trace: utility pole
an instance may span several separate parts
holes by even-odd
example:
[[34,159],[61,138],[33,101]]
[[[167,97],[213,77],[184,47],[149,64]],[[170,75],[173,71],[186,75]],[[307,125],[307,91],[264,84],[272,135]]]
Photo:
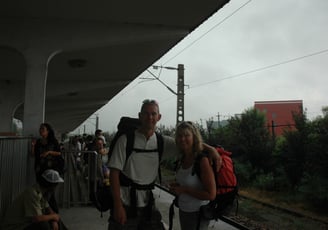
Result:
[[271,122],[272,134],[272,138],[274,142],[275,140],[275,124],[273,119]]
[[97,113],[96,115],[96,122],[95,127],[97,131],[99,128],[99,117]]
[[177,126],[182,122],[184,121],[184,83],[184,66],[183,64],[179,64],[178,66],[178,70],[177,89],[177,109],[176,124]]
[[184,121],[184,74],[184,65],[179,63],[178,68],[174,67],[166,66],[157,66],[153,65],[154,70],[155,69],[162,68],[170,70],[177,70],[178,74],[177,79],[177,92],[176,92],[167,85],[151,72],[152,71],[147,70],[153,77],[166,87],[169,91],[177,96],[177,109],[176,122],[176,126],[177,126],[182,122]]

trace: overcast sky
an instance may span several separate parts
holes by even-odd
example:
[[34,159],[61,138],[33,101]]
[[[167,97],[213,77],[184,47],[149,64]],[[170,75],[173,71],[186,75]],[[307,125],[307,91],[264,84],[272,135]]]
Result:
[[[221,120],[240,113],[253,106],[255,101],[290,100],[303,100],[303,106],[307,109],[309,119],[322,114],[321,108],[328,105],[327,97],[328,80],[327,76],[328,62],[328,0],[232,0],[154,64],[175,67],[179,64],[184,64],[185,70],[185,119],[205,124],[205,120],[216,119],[219,112]],[[122,115],[137,116],[142,100],[146,98],[155,99],[160,103],[160,111],[163,117],[159,124],[175,126],[176,119],[176,96],[157,80],[144,80],[140,78],[152,78],[149,73],[145,71],[105,106],[98,111],[100,122],[100,128],[110,132],[115,131],[117,122]],[[176,91],[177,79],[177,71],[162,69],[161,72],[150,67],[149,70],[157,76],[170,87]],[[87,121],[89,125],[93,122]],[[94,127],[89,128],[94,131]]]

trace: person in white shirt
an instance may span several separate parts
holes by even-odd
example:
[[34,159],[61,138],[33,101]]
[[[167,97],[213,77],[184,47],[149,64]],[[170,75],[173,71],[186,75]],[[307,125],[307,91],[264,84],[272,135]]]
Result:
[[203,152],[203,144],[201,136],[195,125],[191,122],[183,122],[177,127],[176,134],[176,143],[180,152],[182,155],[176,176],[176,183],[171,184],[171,191],[177,195],[178,197],[179,217],[181,230],[198,230],[197,227],[199,227],[199,230],[204,230],[208,229],[209,221],[200,217],[200,207],[206,204],[211,200],[215,199],[216,195],[216,189],[214,173],[211,164],[210,159],[206,157],[202,157],[199,164],[200,170],[200,178],[194,171],[194,167],[197,156]]

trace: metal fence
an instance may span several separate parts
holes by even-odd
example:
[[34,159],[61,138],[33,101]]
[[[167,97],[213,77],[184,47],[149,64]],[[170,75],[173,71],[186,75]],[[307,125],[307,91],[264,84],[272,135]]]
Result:
[[63,154],[65,157],[66,170],[64,176],[63,202],[59,203],[64,207],[68,208],[75,205],[86,205],[90,204],[90,195],[95,189],[98,174],[97,171],[99,164],[97,159],[99,157],[96,151],[63,151]]
[[10,205],[12,201],[20,192],[24,190],[26,186],[33,184],[35,180],[34,174],[33,163],[33,159],[31,155],[31,137],[0,137],[0,204],[0,221],[5,213],[6,208]]

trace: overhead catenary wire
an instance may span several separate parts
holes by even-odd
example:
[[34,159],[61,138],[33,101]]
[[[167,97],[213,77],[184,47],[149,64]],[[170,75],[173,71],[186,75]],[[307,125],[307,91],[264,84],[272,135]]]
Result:
[[248,1],[239,7],[230,14],[222,19],[222,20],[217,23],[207,31],[201,35],[180,51],[172,57],[162,64],[164,65],[166,64],[175,58],[189,48],[204,37],[210,32],[216,28],[224,22],[231,17],[248,4],[253,0],[248,0]]
[[272,68],[282,65],[297,61],[303,59],[314,56],[322,54],[328,52],[328,49],[324,49],[324,50],[319,51],[309,54],[295,58],[287,60],[273,64],[266,66],[258,68],[244,72],[225,77],[215,80],[198,84],[190,87],[190,88],[194,88],[203,86],[214,83],[219,82],[226,80],[235,78],[242,77],[249,74],[261,71]]
[[[253,0],[249,0],[243,4],[231,13],[222,19],[222,20],[217,23],[206,32],[200,36],[184,48],[171,58],[162,64],[163,65],[164,65],[169,62],[176,57],[182,53],[189,48],[198,41],[202,39],[204,37],[210,32],[216,28],[228,19],[230,18],[240,10],[252,1]],[[175,92],[167,85],[159,79],[159,78],[161,74],[161,69],[159,74],[158,77],[148,70],[146,71],[148,72],[157,80],[161,82],[169,91],[176,95],[176,92]],[[141,83],[140,81],[139,83],[138,83],[128,90],[128,92],[131,90]],[[126,93],[127,93],[126,91],[122,96]]]
[[[324,53],[328,51],[328,49],[327,49],[317,52],[313,53],[299,57],[280,62],[251,70],[246,71],[241,73],[235,74],[211,81],[193,85],[190,86],[190,90],[191,89],[222,81],[235,78],[243,77],[250,74],[268,69],[276,67],[282,65],[290,63],[303,59]],[[212,31],[228,19],[234,15],[240,10],[252,1],[253,0],[249,0],[219,22],[217,23],[203,34],[196,39],[190,44],[185,47],[185,48],[168,60],[161,65],[164,65],[179,55],[198,41],[200,40],[210,32]],[[156,77],[154,74],[150,73],[158,80],[161,73]],[[136,87],[140,82],[134,86],[130,89],[127,91],[129,91]],[[163,84],[171,91],[165,83]],[[146,70],[149,72],[151,71]]]
[[148,74],[149,73],[157,80],[162,84],[172,93],[176,95],[178,94],[171,88],[161,80],[157,76],[147,69]]

